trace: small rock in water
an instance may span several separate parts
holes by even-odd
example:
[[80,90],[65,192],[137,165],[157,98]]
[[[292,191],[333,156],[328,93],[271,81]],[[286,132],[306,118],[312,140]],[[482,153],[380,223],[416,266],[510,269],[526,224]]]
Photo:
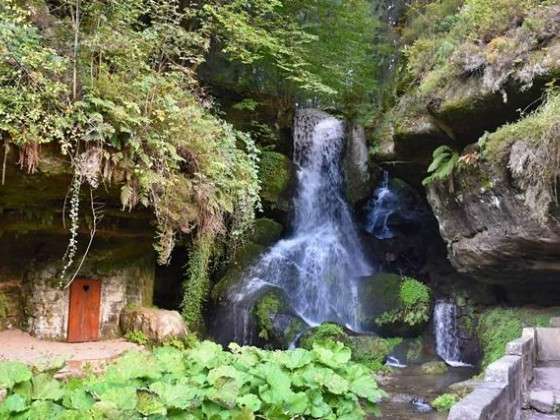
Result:
[[410,402],[410,403],[414,408],[417,411],[421,413],[426,413],[432,411],[432,408],[430,404],[425,400],[421,398],[413,398]]
[[408,367],[406,365],[401,363],[398,359],[392,356],[388,356],[385,364],[388,366],[396,368],[404,368]]

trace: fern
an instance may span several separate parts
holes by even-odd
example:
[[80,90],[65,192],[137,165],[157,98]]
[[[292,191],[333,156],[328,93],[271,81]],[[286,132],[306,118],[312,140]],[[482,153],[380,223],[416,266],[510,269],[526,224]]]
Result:
[[459,154],[448,146],[444,145],[434,150],[433,155],[433,159],[427,171],[429,176],[422,181],[423,185],[426,186],[436,181],[446,180],[452,173],[459,159]]

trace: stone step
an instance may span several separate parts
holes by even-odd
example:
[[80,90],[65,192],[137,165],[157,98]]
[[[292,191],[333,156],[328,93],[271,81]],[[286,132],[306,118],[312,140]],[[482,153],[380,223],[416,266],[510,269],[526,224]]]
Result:
[[525,420],[560,420],[560,416],[559,415],[551,414],[545,414],[536,412],[529,410],[525,410],[527,411],[524,411],[522,419]]
[[557,410],[558,404],[560,401],[560,393],[557,393],[551,390],[532,390],[529,395],[529,405],[534,409],[541,413],[549,414],[553,414]]
[[534,369],[534,380],[531,386],[531,389],[536,391],[541,390],[545,391],[546,390],[555,391],[560,394],[560,367],[540,367]]

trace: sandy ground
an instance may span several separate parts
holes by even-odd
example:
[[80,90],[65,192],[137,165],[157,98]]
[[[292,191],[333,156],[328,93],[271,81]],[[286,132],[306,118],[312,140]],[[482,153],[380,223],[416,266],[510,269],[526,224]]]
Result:
[[68,361],[68,365],[76,366],[86,362],[92,363],[110,360],[123,353],[129,350],[138,350],[143,348],[139,346],[121,339],[83,343],[69,343],[40,340],[24,332],[17,330],[8,330],[4,331],[0,331],[0,360],[7,360],[20,361],[29,364],[48,364],[54,360],[61,359]]

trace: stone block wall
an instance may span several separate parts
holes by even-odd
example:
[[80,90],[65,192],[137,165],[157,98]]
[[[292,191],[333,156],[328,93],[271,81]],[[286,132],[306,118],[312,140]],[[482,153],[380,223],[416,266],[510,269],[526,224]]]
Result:
[[[153,263],[142,260],[136,264],[117,268],[101,273],[97,272],[93,266],[82,270],[79,277],[97,279],[101,280],[101,295],[100,338],[112,338],[120,335],[119,322],[120,313],[128,305],[150,305],[152,301],[155,268]],[[27,329],[31,334],[40,338],[65,341],[67,334],[69,303],[69,288],[61,289],[56,286],[58,265],[50,265],[40,269],[31,271],[27,274],[24,282],[25,310]]]
[[18,327],[21,323],[23,319],[22,303],[21,282],[16,276],[5,276],[0,274],[0,330]]
[[537,348],[535,330],[527,327],[523,332],[522,337],[509,343],[506,348],[506,355],[492,364],[486,369],[484,381],[470,394],[453,407],[449,413],[448,420],[520,420],[523,401],[523,397],[533,378],[533,372],[537,359]]

